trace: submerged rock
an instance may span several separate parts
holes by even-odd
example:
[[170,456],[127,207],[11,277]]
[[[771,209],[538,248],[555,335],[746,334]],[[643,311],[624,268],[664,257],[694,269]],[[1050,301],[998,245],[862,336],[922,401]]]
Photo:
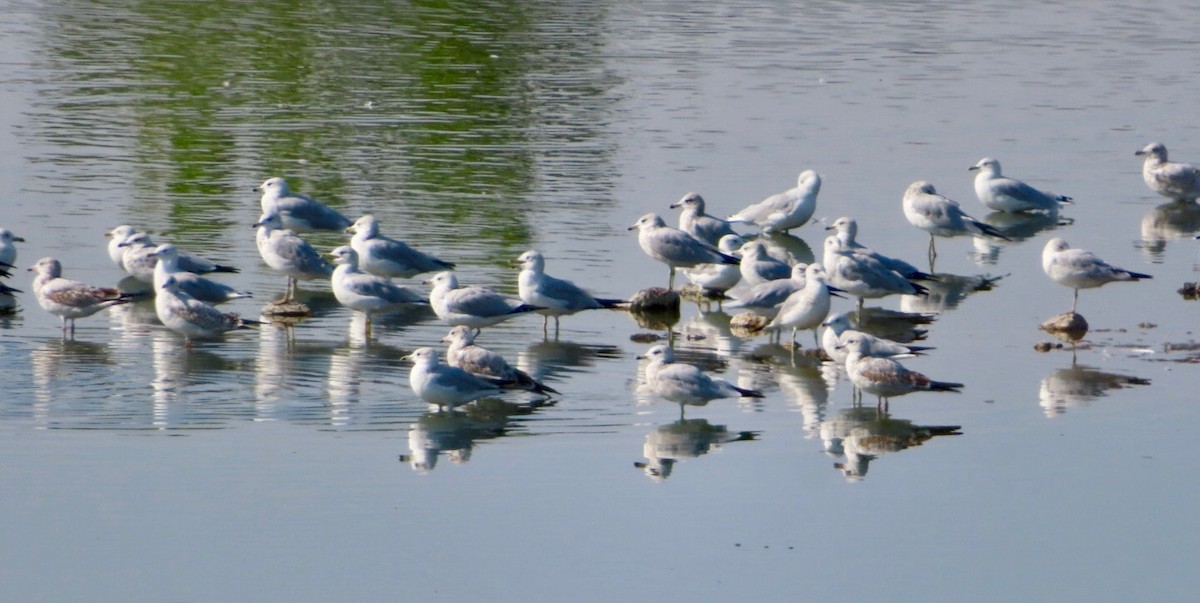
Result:
[[1074,312],[1068,312],[1048,319],[1039,325],[1039,329],[1069,343],[1077,342],[1087,335],[1089,325],[1082,315]]
[[770,322],[770,319],[758,314],[751,312],[742,312],[732,317],[729,324],[731,332],[736,335],[742,337],[751,337],[762,332]]
[[293,301],[280,304],[270,303],[264,306],[261,312],[261,315],[273,321],[280,321],[285,322],[289,319],[302,318],[308,317],[312,315],[312,311],[307,305]]

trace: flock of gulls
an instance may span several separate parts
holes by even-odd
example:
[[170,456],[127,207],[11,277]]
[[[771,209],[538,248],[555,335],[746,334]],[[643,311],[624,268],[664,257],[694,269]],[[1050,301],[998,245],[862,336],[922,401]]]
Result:
[[[963,384],[937,381],[906,368],[897,360],[931,349],[884,339],[853,328],[866,300],[892,295],[923,295],[926,283],[939,279],[907,262],[877,253],[859,242],[857,222],[848,216],[831,222],[820,262],[794,264],[773,254],[759,237],[739,233],[734,229],[753,227],[762,235],[785,233],[812,221],[822,180],[814,170],[800,173],[796,186],[721,219],[707,214],[703,197],[691,192],[669,207],[681,210],[678,229],[668,225],[662,216],[650,212],[633,223],[641,250],[669,268],[666,293],[674,291],[677,269],[708,298],[725,301],[735,288],[740,292],[724,307],[755,313],[766,320],[765,329],[779,337],[789,330],[794,350],[798,331],[813,330],[816,348],[843,367],[857,391],[873,394],[884,409],[890,398],[918,391],[958,391]],[[627,300],[596,297],[574,283],[546,274],[544,255],[532,249],[521,254],[516,299],[485,287],[461,285],[450,263],[382,234],[379,222],[370,214],[353,221],[319,201],[291,191],[283,178],[273,177],[254,189],[261,193],[261,216],[255,224],[257,247],[265,264],[287,277],[285,295],[267,308],[293,305],[299,281],[328,281],[339,303],[365,315],[368,338],[372,317],[426,304],[450,328],[445,354],[426,346],[409,353],[411,388],[425,402],[447,409],[513,388],[548,396],[559,392],[509,365],[501,356],[474,343],[482,329],[531,312],[542,315],[544,333],[553,317],[557,333],[560,318],[586,310],[629,307]],[[63,335],[74,335],[75,321],[114,306],[152,295],[158,320],[187,340],[219,338],[224,333],[259,323],[216,308],[218,304],[252,296],[213,279],[220,274],[238,271],[155,241],[135,228],[124,224],[107,232],[110,260],[148,287],[148,292],[93,286],[65,278],[61,262],[49,256],[34,263],[33,293],[40,307],[61,319]],[[698,406],[719,398],[762,396],[761,392],[740,388],[677,360],[671,345],[658,343],[645,351],[645,387],[665,399]],[[932,273],[936,238],[967,236],[1006,240],[1004,232],[967,214],[957,202],[942,195],[927,181],[915,181],[904,191],[902,207],[908,222],[931,235],[928,251]],[[1152,277],[1114,266],[1055,237],[1045,244],[1041,262],[1047,277],[1074,290],[1073,316],[1081,289]],[[1050,193],[1004,175],[998,160],[986,157],[971,167],[978,201],[993,211],[1055,213],[1071,198]],[[1173,200],[1195,201],[1200,195],[1200,167],[1168,161],[1166,147],[1152,142],[1135,154],[1144,156],[1143,177],[1150,189]],[[301,236],[318,230],[351,233],[350,242],[323,255]],[[26,240],[0,228],[0,269],[6,277],[16,264],[17,244]],[[21,290],[0,282],[0,309],[12,309]],[[428,293],[393,281],[430,273]],[[832,314],[832,297],[855,297],[856,310]]]

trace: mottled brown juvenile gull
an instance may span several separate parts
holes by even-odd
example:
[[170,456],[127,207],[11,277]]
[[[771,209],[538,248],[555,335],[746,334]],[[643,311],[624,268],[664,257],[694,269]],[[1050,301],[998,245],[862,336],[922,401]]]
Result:
[[165,244],[155,247],[153,254],[157,260],[153,272],[153,284],[156,291],[161,290],[168,277],[174,277],[180,290],[203,302],[217,304],[231,301],[235,299],[253,297],[250,292],[240,291],[228,285],[220,283],[194,273],[180,268],[180,258],[177,248],[171,244]]
[[62,277],[62,265],[56,258],[45,257],[28,269],[36,273],[33,283],[34,294],[40,306],[47,311],[61,318],[63,333],[67,332],[69,322],[70,334],[74,336],[76,319],[90,316],[106,308],[131,301],[131,295],[122,293],[114,288],[96,287]]
[[890,398],[918,391],[946,391],[957,392],[964,385],[957,383],[935,381],[920,373],[909,370],[894,359],[867,356],[869,349],[867,340],[855,332],[848,332],[838,346],[848,354],[845,361],[847,373],[852,383],[862,391],[876,395],[880,404],[886,409]]
[[849,312],[844,312],[829,316],[822,325],[826,327],[821,336],[821,347],[835,364],[844,365],[848,353],[846,349],[839,347],[843,335],[849,333],[858,333],[867,343],[864,355],[872,357],[889,358],[899,358],[908,357],[933,348],[924,346],[914,346],[904,344],[852,329]]
[[197,299],[180,289],[179,283],[174,276],[168,276],[155,295],[155,307],[157,316],[164,326],[173,331],[182,334],[189,345],[196,339],[214,339],[231,330],[246,328],[259,322],[241,318],[235,313],[224,313],[215,307]]
[[437,405],[441,408],[452,408],[487,396],[503,393],[497,382],[474,375],[462,369],[441,364],[437,351],[428,347],[423,347],[402,358],[411,361],[414,365],[410,372],[410,387],[419,398],[428,403]]
[[447,364],[475,375],[499,381],[502,387],[525,390],[541,394],[560,392],[536,380],[528,374],[510,365],[500,354],[474,344],[475,334],[471,328],[465,325],[457,325],[441,341],[449,343],[446,354]]

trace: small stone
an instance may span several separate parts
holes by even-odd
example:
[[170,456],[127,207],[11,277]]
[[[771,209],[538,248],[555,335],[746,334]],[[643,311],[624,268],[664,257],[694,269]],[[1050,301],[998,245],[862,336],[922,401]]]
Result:
[[1082,339],[1088,332],[1088,324],[1082,315],[1074,312],[1068,312],[1048,319],[1039,325],[1039,329],[1069,343],[1075,343]]
[[767,318],[752,312],[742,312],[732,317],[730,321],[730,328],[733,333],[740,336],[744,334],[751,336],[759,334],[770,322]]
[[1054,346],[1051,342],[1045,341],[1040,341],[1034,345],[1034,350],[1040,352],[1048,352],[1054,348]]
[[679,293],[672,290],[659,287],[653,287],[637,292],[630,300],[630,310],[636,312],[655,312],[670,311],[679,312],[681,300]]

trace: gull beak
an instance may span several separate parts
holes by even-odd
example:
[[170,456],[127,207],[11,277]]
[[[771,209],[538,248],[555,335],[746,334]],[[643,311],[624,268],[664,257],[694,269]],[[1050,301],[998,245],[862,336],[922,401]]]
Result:
[[968,171],[974,171],[980,168],[976,165],[968,168]]
[[356,232],[355,227],[352,225],[343,230],[344,233],[352,234],[356,234]]
[[13,238],[12,236],[12,241],[19,242],[25,242],[25,239],[21,237],[15,236]]

